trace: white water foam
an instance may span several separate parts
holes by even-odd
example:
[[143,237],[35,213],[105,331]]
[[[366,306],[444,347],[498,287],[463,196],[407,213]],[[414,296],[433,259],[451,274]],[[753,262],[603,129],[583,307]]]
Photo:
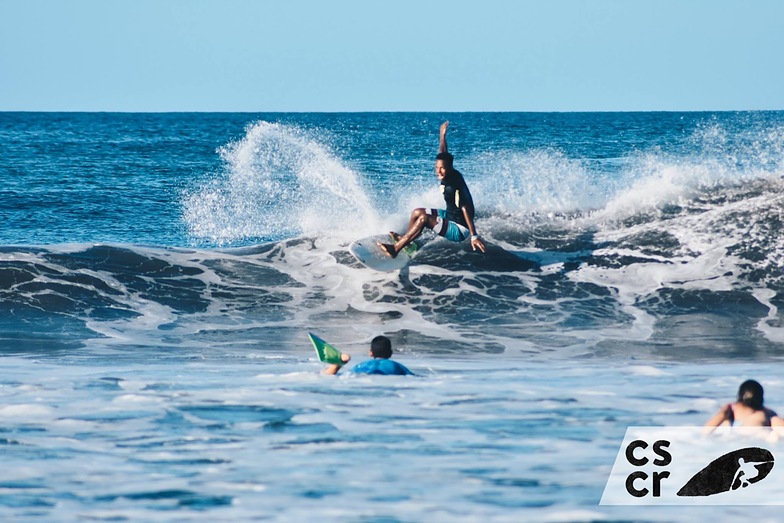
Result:
[[508,151],[497,151],[481,155],[467,160],[466,177],[479,211],[515,216],[542,213],[569,212],[580,209],[591,209],[599,207],[607,200],[605,194],[612,185],[611,180],[590,171],[583,161],[567,157],[557,150],[545,149],[526,152]]
[[779,343],[784,343],[784,327],[771,325],[775,323],[781,324],[778,307],[772,304],[771,300],[776,297],[776,292],[766,288],[764,289],[755,289],[752,294],[757,300],[768,308],[768,314],[758,322],[757,327],[769,340]]
[[277,239],[302,235],[355,235],[378,229],[379,218],[356,172],[345,166],[323,145],[299,128],[268,122],[258,122],[248,126],[244,138],[218,149],[225,168],[217,176],[184,198],[184,219],[192,236],[223,244],[250,238]]

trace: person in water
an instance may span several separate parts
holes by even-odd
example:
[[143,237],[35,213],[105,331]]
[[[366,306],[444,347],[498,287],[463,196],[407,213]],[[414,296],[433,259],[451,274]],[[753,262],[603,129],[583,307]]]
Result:
[[712,417],[707,421],[705,426],[712,428],[723,426],[731,426],[736,423],[745,427],[784,427],[784,420],[772,410],[763,406],[763,387],[756,380],[747,380],[740,385],[736,402],[726,404]]
[[[371,342],[369,354],[372,358],[355,366],[350,372],[361,374],[400,375],[414,375],[411,371],[403,365],[391,359],[393,353],[391,342],[386,336],[377,336]],[[333,375],[338,373],[342,366],[350,361],[350,355],[343,353],[341,355],[342,364],[331,364],[323,370],[323,373]]]
[[436,158],[435,169],[446,204],[446,210],[418,208],[411,213],[408,229],[405,234],[401,235],[393,231],[389,233],[395,240],[394,244],[378,243],[382,250],[391,257],[396,257],[400,251],[413,242],[423,231],[427,227],[450,241],[461,242],[470,237],[472,249],[485,252],[485,245],[477,233],[474,221],[475,210],[471,194],[461,173],[453,168],[453,157],[448,151],[446,136],[449,122],[445,121],[440,128],[440,141],[439,152]]

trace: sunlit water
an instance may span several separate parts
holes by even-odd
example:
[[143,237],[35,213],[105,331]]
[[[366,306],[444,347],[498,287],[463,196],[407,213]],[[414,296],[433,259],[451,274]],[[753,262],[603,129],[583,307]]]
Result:
[[[0,445],[0,519],[12,521],[548,521],[736,519],[748,509],[663,507],[638,509],[597,505],[627,426],[700,425],[751,376],[763,382],[770,407],[784,409],[782,304],[784,115],[780,113],[504,114],[369,114],[187,115],[2,113],[0,117],[0,213],[5,225],[0,231]],[[403,273],[377,273],[361,267],[346,250],[351,239],[404,227],[411,207],[441,205],[432,165],[441,119],[450,118],[450,146],[477,202],[477,226],[490,247],[486,255],[425,235],[418,256]],[[385,333],[415,377],[322,376],[306,332],[316,332],[361,362],[373,336]],[[777,510],[754,509],[760,520],[776,521]]]

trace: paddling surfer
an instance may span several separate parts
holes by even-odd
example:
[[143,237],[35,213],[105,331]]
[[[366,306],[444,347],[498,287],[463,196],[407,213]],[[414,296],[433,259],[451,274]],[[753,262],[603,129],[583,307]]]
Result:
[[762,385],[754,380],[747,380],[740,385],[735,403],[729,403],[725,405],[711,418],[707,421],[705,426],[709,428],[739,424],[743,426],[768,427],[784,427],[784,419],[778,416],[776,412],[764,406],[764,393]]
[[[390,339],[385,336],[376,336],[371,342],[370,348],[368,354],[372,359],[363,362],[355,366],[351,371],[352,373],[361,374],[396,375],[414,375],[407,367],[391,359],[393,352]],[[343,366],[351,360],[350,355],[342,353],[340,357],[342,363],[338,364],[332,364],[325,368],[321,373],[332,375],[337,374]]]
[[485,252],[485,245],[477,233],[474,222],[475,209],[471,195],[462,174],[453,167],[453,157],[448,151],[446,136],[449,122],[445,121],[440,128],[440,140],[439,151],[436,157],[435,169],[446,204],[446,210],[418,208],[411,213],[408,229],[404,235],[393,232],[389,233],[395,240],[394,244],[378,243],[382,250],[391,257],[396,257],[400,251],[413,242],[423,231],[427,227],[450,241],[461,242],[470,237],[472,249]]

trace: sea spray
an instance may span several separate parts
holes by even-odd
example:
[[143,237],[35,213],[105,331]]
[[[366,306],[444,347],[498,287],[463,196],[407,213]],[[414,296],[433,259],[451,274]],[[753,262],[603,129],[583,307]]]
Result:
[[486,153],[468,160],[466,173],[474,172],[473,176],[466,175],[480,210],[516,215],[535,213],[560,213],[597,207],[603,203],[604,177],[599,173],[592,173],[584,161],[567,157],[563,152],[553,149],[538,149],[524,152],[507,150]]
[[297,127],[262,121],[249,125],[243,138],[218,149],[223,165],[222,170],[194,191],[184,196],[184,219],[192,236],[223,244],[249,239],[274,240],[290,237],[359,233],[363,228],[378,221],[378,216],[362,185],[360,176],[342,163],[322,144]]

